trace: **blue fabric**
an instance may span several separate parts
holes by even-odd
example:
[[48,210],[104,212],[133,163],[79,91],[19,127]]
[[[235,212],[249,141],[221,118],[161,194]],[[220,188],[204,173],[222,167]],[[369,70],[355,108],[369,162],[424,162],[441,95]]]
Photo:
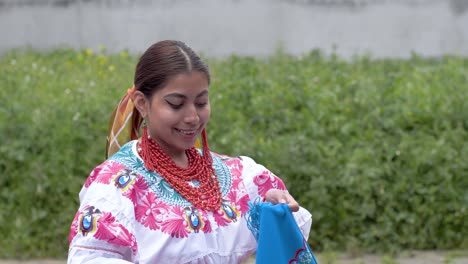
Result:
[[253,204],[249,202],[250,210],[246,216],[247,222],[249,229],[257,240],[258,246],[256,253],[256,264],[285,263],[289,264],[310,263],[317,263],[309,246],[297,224],[287,204],[280,204],[274,205],[268,202],[259,202],[258,200]]

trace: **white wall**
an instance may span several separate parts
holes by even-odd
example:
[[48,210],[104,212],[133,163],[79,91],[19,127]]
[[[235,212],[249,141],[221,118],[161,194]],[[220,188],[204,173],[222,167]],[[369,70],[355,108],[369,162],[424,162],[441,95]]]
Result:
[[340,56],[349,57],[355,54],[369,53],[374,57],[408,57],[413,51],[426,56],[439,56],[445,54],[455,54],[468,55],[468,11],[460,0],[409,0],[405,1],[391,0],[330,0],[315,0],[290,1],[282,0],[151,0],[137,1],[124,0],[110,1],[71,1],[67,4],[58,5],[33,3],[19,5],[5,0],[0,5],[0,52],[17,47],[30,46],[37,49],[48,49],[63,45],[78,48],[98,48],[101,43],[110,53],[127,49],[133,52],[141,52],[155,41],[163,39],[181,39],[195,49],[209,56],[224,56],[234,53],[242,55],[269,55],[281,44],[287,52],[301,54],[317,47],[329,53],[336,45],[336,51]]

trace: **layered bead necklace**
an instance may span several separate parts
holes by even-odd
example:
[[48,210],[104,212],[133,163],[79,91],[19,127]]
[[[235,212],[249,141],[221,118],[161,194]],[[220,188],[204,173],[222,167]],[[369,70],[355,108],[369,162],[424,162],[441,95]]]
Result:
[[[222,196],[218,179],[212,166],[212,158],[208,147],[205,129],[202,133],[203,155],[200,154],[195,147],[185,150],[188,160],[188,168],[183,168],[177,165],[162,149],[148,134],[147,128],[144,126],[141,139],[138,143],[138,153],[143,160],[146,168],[159,174],[185,199],[193,204],[194,207],[210,211],[216,211],[220,209],[222,201]],[[193,181],[197,181],[199,186],[194,186]]]

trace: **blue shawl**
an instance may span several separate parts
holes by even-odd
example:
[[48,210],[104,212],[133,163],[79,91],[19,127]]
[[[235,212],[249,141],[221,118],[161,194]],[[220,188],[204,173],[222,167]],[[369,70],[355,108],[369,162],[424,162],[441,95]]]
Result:
[[246,216],[246,218],[249,229],[257,240],[258,246],[256,253],[256,264],[277,263],[286,263],[290,264],[309,263],[315,264],[317,263],[310,247],[305,239],[294,218],[288,205],[286,204],[280,204],[274,205],[268,202],[262,202],[256,201],[255,204],[249,203],[250,209]]

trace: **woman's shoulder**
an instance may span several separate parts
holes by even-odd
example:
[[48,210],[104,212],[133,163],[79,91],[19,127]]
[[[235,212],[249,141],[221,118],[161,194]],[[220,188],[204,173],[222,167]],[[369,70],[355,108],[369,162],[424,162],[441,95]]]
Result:
[[132,141],[126,144],[118,151],[110,157],[95,167],[93,169],[89,175],[84,185],[87,189],[93,183],[105,184],[109,185],[115,176],[130,174],[139,166],[138,158],[134,154],[132,149],[134,144]]
[[118,161],[122,159],[137,158],[138,156],[136,149],[137,141],[138,140],[132,140],[123,145],[119,150],[107,159],[107,161]]
[[245,177],[260,174],[267,170],[264,166],[258,163],[252,158],[248,156],[232,156],[211,152],[213,157],[214,163],[215,165],[221,163],[225,164],[231,171],[235,171],[241,173]]
[[212,156],[213,156],[222,160],[223,161],[236,161],[244,163],[255,163],[254,159],[250,157],[241,155],[237,156],[231,156],[226,154],[222,154],[211,151]]

